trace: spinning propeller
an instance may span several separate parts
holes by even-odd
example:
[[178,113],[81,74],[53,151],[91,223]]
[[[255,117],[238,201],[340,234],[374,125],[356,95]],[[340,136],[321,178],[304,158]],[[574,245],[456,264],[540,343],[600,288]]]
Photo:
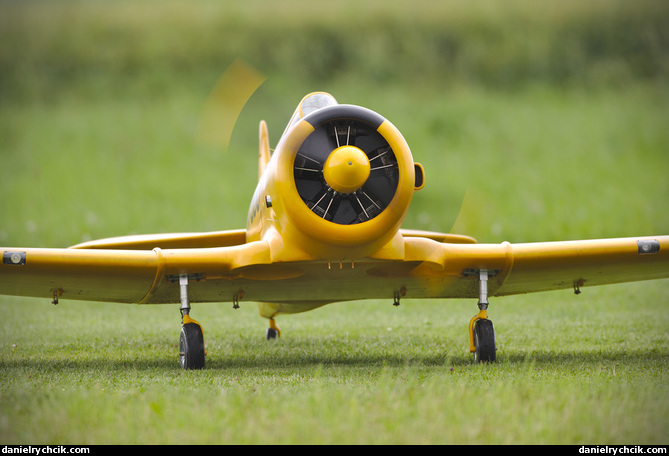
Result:
[[[356,225],[375,218],[385,210],[398,192],[401,164],[388,142],[377,130],[383,119],[376,114],[347,105],[338,105],[321,109],[305,117],[315,129],[304,141],[295,157],[292,171],[296,188],[300,197],[309,209],[323,219],[339,225]],[[202,142],[228,149],[233,129],[246,103],[265,80],[265,76],[242,60],[235,60],[224,72],[207,99],[198,127],[197,139]],[[467,214],[461,213],[462,218],[469,218]],[[459,215],[453,220],[460,221]],[[463,202],[461,210],[467,205]]]
[[381,213],[389,204],[395,195],[399,180],[399,170],[396,156],[385,138],[378,132],[373,124],[360,119],[335,117],[327,119],[316,125],[314,130],[303,142],[296,155],[293,168],[296,188],[301,198],[311,211],[324,219],[337,224],[346,225],[358,224],[372,219]]

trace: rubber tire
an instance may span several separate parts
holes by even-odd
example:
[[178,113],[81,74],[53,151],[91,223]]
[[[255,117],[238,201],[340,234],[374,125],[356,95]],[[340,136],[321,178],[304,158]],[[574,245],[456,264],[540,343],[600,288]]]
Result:
[[266,333],[266,340],[277,340],[279,337],[278,331],[276,329],[272,328],[267,328]]
[[492,323],[493,322],[487,319],[480,319],[475,322],[474,331],[474,342],[476,350],[474,354],[474,361],[479,363],[484,362],[495,362],[496,358],[496,352],[494,328]]
[[200,326],[195,323],[188,323],[182,326],[179,343],[179,357],[181,367],[186,370],[203,369],[205,366],[205,351],[203,334]]

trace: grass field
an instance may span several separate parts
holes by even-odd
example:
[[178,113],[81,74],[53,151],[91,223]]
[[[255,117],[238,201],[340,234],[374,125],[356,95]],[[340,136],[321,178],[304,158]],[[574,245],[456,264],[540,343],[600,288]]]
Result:
[[[416,2],[407,13],[395,2],[356,4],[356,16],[350,17],[351,1],[326,10],[297,0],[271,12],[259,2],[208,2],[185,10],[181,2],[34,2],[0,2],[0,245],[64,247],[89,239],[135,233],[218,230],[243,227],[256,179],[257,124],[266,118],[274,144],[298,101],[309,90],[328,90],[342,102],[364,105],[386,116],[401,130],[427,173],[427,188],[416,194],[405,227],[471,234],[483,242],[515,242],[669,234],[669,111],[667,9],[663,2],[563,2],[532,9],[527,2],[482,2],[476,8],[453,2]],[[468,349],[466,325],[477,309],[471,301],[407,301],[397,308],[383,301],[343,303],[279,320],[284,337],[272,345],[263,340],[265,325],[252,302],[234,311],[230,303],[194,305],[194,315],[204,326],[208,352],[205,371],[181,372],[176,353],[180,323],[177,306],[133,306],[63,301],[57,306],[41,300],[0,296],[2,316],[0,344],[0,443],[5,444],[273,444],[667,444],[669,408],[668,280],[596,288],[493,299],[490,314],[497,330],[499,363],[473,366]],[[268,78],[241,113],[228,150],[198,142],[196,134],[205,102],[219,75],[235,57],[247,61]]]
[[205,371],[179,371],[176,356],[178,321],[177,309],[62,303],[56,308],[47,303],[19,300],[3,301],[2,385],[2,443],[132,443],[379,444],[536,444],[631,443],[666,444],[667,402],[667,316],[657,312],[658,303],[666,301],[666,286],[630,286],[590,290],[578,297],[564,293],[492,301],[491,315],[497,326],[500,362],[494,365],[473,365],[467,352],[466,323],[473,313],[472,302],[408,302],[395,309],[389,302],[341,304],[282,320],[283,338],[277,345],[262,340],[264,325],[252,304],[235,311],[228,305],[197,305],[195,314],[205,326],[209,354]]

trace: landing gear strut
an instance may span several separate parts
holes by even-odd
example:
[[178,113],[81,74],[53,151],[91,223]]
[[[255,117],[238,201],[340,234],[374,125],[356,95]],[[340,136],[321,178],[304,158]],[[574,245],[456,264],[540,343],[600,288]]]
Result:
[[180,309],[182,317],[182,325],[179,343],[179,356],[180,364],[183,369],[201,369],[205,367],[205,354],[206,354],[202,327],[198,322],[190,318],[189,313],[191,308],[188,293],[188,275],[180,275],[179,279],[181,299],[181,305]]
[[488,292],[487,288],[488,278],[488,271],[484,269],[479,271],[479,313],[472,318],[469,325],[470,352],[474,354],[474,362],[494,362],[496,359],[496,352],[494,328],[492,322],[487,318],[488,298]]

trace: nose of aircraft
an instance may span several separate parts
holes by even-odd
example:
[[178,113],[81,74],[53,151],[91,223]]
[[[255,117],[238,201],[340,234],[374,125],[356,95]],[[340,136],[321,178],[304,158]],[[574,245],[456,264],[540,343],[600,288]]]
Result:
[[351,193],[362,187],[367,180],[371,171],[370,162],[366,154],[360,149],[354,146],[346,145],[336,149],[331,153],[326,162],[323,169],[324,177],[327,183],[331,188],[340,193]]

